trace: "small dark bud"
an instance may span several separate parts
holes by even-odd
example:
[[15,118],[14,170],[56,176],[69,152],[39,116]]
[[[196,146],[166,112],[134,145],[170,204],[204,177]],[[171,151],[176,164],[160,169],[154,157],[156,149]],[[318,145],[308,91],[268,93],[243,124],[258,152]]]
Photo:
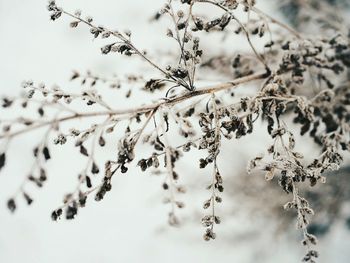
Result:
[[111,50],[113,45],[115,44],[113,43],[114,44],[110,44],[103,47],[101,49],[102,54],[106,54],[110,53]]
[[214,220],[216,224],[220,224],[221,222],[221,221],[220,217],[216,216],[215,215]]
[[57,221],[58,217],[56,210],[55,212],[54,210],[51,214],[51,218],[53,221]]
[[200,167],[201,169],[205,168],[208,163],[207,162],[205,159],[200,159]]
[[43,117],[45,113],[43,109],[44,108],[40,108],[39,107],[38,112],[41,117]]
[[222,185],[218,185],[217,188],[219,192],[223,192],[224,190],[224,189]]
[[88,157],[89,155],[87,150],[82,144],[80,147],[80,152],[83,156],[84,155]]
[[51,159],[51,157],[48,147],[45,146],[43,149],[43,153],[45,160],[47,160]]
[[80,21],[74,21],[70,23],[70,27],[74,28],[78,26],[79,22]]
[[211,199],[210,199],[206,201],[205,202],[203,206],[204,209],[208,209],[210,207],[211,203]]
[[23,196],[26,201],[28,205],[31,205],[33,201],[33,200],[27,193],[23,192]]
[[66,219],[68,220],[70,220],[74,219],[77,214],[78,210],[76,206],[68,206],[66,210]]
[[163,183],[162,187],[164,190],[168,190],[169,188],[169,187],[167,183]]
[[92,186],[91,180],[89,176],[86,176],[85,181],[86,179],[86,186],[89,188],[93,187]]
[[62,214],[62,209],[60,208],[56,210],[51,213],[51,218],[53,221],[57,221]]
[[217,203],[221,203],[222,202],[222,198],[218,196],[217,197],[216,195],[215,200]]
[[128,170],[128,168],[123,165],[121,167],[121,173],[126,173]]
[[317,179],[313,177],[311,178],[310,179],[310,186],[312,187],[316,185],[317,183]]
[[101,136],[100,135],[99,141],[99,145],[102,147],[104,147],[106,143],[104,138]]
[[11,198],[11,199],[8,200],[7,205],[8,209],[13,213],[15,212],[17,206],[16,205],[15,200]]
[[1,153],[3,154],[0,154],[0,170],[5,166],[6,158],[6,157],[5,153]]
[[95,162],[93,162],[91,171],[93,175],[94,174],[98,174],[100,170],[99,169],[99,168]]
[[39,151],[38,147],[37,147],[33,149],[33,153],[34,157],[37,157],[38,155],[38,151]]
[[72,75],[70,81],[71,79],[71,81],[80,77],[80,76],[79,72],[75,71],[73,71]]
[[39,180],[42,182],[46,181],[47,179],[46,171],[44,169],[40,169],[40,175]]
[[181,30],[185,28],[186,27],[186,23],[178,23],[177,26],[178,29]]
[[81,207],[85,207],[87,198],[87,196],[82,193],[80,193],[79,196],[79,204]]
[[148,166],[147,165],[147,161],[145,159],[141,159],[138,163],[138,167],[139,165],[142,171],[146,171],[146,170]]
[[179,178],[178,174],[174,171],[173,174],[173,178],[174,180],[178,180]]

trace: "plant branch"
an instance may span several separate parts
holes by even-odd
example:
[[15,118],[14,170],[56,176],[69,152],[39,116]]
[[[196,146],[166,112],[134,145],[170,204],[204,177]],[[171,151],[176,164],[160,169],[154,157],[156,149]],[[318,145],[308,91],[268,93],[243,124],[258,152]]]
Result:
[[68,116],[63,117],[56,119],[47,121],[19,130],[15,132],[2,134],[0,136],[0,140],[6,138],[10,139],[17,136],[46,126],[55,123],[60,123],[72,120],[83,118],[95,117],[104,116],[108,116],[135,114],[143,113],[156,110],[162,106],[171,106],[196,97],[225,90],[236,87],[239,85],[256,80],[262,79],[266,78],[266,73],[258,73],[250,75],[240,78],[238,78],[230,82],[220,84],[207,87],[190,92],[187,92],[181,95],[168,99],[162,99],[156,103],[132,109],[105,111],[98,112],[78,113]]

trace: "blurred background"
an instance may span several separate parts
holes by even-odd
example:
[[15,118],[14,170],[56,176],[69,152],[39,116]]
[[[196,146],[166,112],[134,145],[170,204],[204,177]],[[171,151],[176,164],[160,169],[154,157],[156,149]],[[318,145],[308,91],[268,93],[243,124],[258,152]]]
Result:
[[[270,139],[264,128],[258,128],[253,136],[236,141],[224,147],[221,155],[226,191],[223,205],[219,209],[224,223],[215,227],[218,237],[215,241],[204,242],[202,237],[203,229],[199,221],[203,213],[202,204],[208,195],[205,189],[208,178],[205,171],[198,172],[193,166],[200,156],[194,155],[181,161],[182,180],[188,185],[189,191],[183,198],[187,206],[181,213],[182,225],[176,229],[167,225],[168,208],[162,202],[161,178],[141,173],[137,167],[132,167],[128,174],[114,178],[112,192],[100,203],[88,202],[87,207],[81,210],[75,220],[53,222],[50,217],[51,211],[61,203],[63,194],[73,190],[83,161],[80,157],[72,153],[69,145],[53,149],[54,160],[48,164],[49,178],[47,185],[42,189],[33,191],[34,202],[31,208],[22,203],[14,215],[6,209],[6,201],[18,188],[31,164],[31,151],[36,133],[29,136],[23,136],[11,145],[10,153],[17,158],[0,174],[0,262],[5,263],[107,262],[243,262],[298,262],[304,252],[299,242],[301,238],[295,228],[294,214],[283,211],[282,206],[288,199],[274,181],[270,186],[260,175],[247,176],[245,169],[248,160],[264,150],[264,142]],[[72,70],[84,71],[89,70],[97,74],[106,75],[144,72],[153,75],[138,59],[126,59],[120,56],[102,56],[100,52],[101,42],[93,41],[86,27],[74,29],[69,28],[70,19],[64,18],[54,23],[50,21],[45,0],[0,0],[0,93],[12,96],[18,95],[21,91],[21,81],[31,79],[38,82],[43,81],[49,85],[74,86],[69,80]],[[131,29],[136,45],[142,49],[151,50],[150,56],[166,53],[169,47],[164,36],[166,28],[160,23],[151,23],[150,20],[163,4],[165,0],[135,0],[131,1],[115,0],[62,0],[57,2],[70,12],[80,8],[84,14],[92,15],[97,23],[120,30]],[[349,186],[347,175],[349,171],[346,167],[338,173],[339,180],[330,176],[329,184],[320,196],[316,190],[305,189],[306,194],[315,202],[311,204],[319,215],[315,220],[313,232],[320,237],[319,250],[321,254],[320,262],[349,262],[350,253]],[[260,8],[280,19],[284,19],[283,14],[278,14],[275,1],[258,1]],[[302,152],[312,154],[317,149],[310,140],[304,138]],[[116,148],[111,146],[101,153],[101,160],[112,153]],[[216,43],[204,43],[205,47],[211,52]],[[117,102],[119,108],[127,106],[127,102],[122,99]],[[135,97],[138,102],[145,102],[143,97]],[[245,43],[237,43],[243,49]],[[218,50],[226,48],[219,45]]]

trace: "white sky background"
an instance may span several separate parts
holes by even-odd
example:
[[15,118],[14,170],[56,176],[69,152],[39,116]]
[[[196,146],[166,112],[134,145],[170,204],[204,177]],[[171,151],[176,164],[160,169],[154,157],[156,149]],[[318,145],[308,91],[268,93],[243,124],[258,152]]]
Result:
[[[67,146],[53,150],[54,159],[49,164],[49,181],[42,190],[31,189],[35,200],[31,207],[26,207],[23,202],[19,202],[19,210],[12,216],[5,207],[5,201],[17,188],[30,166],[32,136],[23,137],[12,145],[9,159],[11,163],[0,175],[0,219],[0,263],[35,263],[82,262],[87,263],[114,262],[224,262],[297,262],[304,252],[294,236],[275,237],[272,228],[268,222],[256,217],[249,218],[238,213],[234,218],[223,218],[224,223],[217,226],[218,239],[208,243],[202,240],[203,229],[199,221],[201,217],[201,204],[208,194],[205,188],[205,180],[198,180],[200,185],[193,186],[193,182],[198,182],[196,176],[208,176],[204,173],[196,175],[197,169],[193,169],[195,159],[183,162],[183,176],[192,185],[193,191],[183,197],[187,206],[182,216],[187,218],[183,227],[176,229],[171,228],[166,224],[168,207],[161,203],[163,193],[160,187],[162,179],[142,174],[135,168],[130,171],[127,176],[115,176],[113,183],[113,189],[101,203],[90,200],[85,209],[80,210],[77,218],[69,222],[62,220],[57,223],[50,220],[50,212],[61,203],[63,194],[73,190],[83,160],[75,153],[71,154],[72,147]],[[21,91],[20,84],[24,79],[75,86],[66,82],[74,68],[83,71],[88,69],[100,74],[109,74],[123,72],[132,72],[136,65],[140,72],[146,68],[138,63],[138,59],[132,62],[116,56],[102,56],[99,50],[102,42],[93,40],[87,28],[70,29],[66,18],[51,23],[46,7],[47,1],[41,0],[0,0],[0,94],[16,95]],[[83,14],[92,15],[95,21],[111,28],[128,29],[132,31],[137,46],[151,50],[164,49],[164,44],[159,42],[157,34],[164,34],[166,28],[157,23],[148,24],[148,20],[162,4],[164,0],[134,0],[130,1],[118,0],[63,0],[57,2],[68,10],[82,9]],[[336,226],[327,239],[321,242],[320,249],[322,253],[321,262],[348,262],[349,255],[350,234],[340,226]],[[250,154],[242,152],[237,156],[231,156],[231,151],[226,151],[230,162],[240,169],[245,166]],[[239,142],[245,144],[247,148],[262,149],[258,142],[267,138],[264,134],[257,134],[252,143],[246,139]],[[251,239],[252,227],[263,226],[259,234]],[[102,155],[113,154],[114,148],[110,147]],[[118,104],[119,108],[127,105],[123,99]],[[226,167],[226,174],[232,174],[232,167]],[[232,147],[241,147],[235,142]],[[144,102],[141,96],[138,101]]]

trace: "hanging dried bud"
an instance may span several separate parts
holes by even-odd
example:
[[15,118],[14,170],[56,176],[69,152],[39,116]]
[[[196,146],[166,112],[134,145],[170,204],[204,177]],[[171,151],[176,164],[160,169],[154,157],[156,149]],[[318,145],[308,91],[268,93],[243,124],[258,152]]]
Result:
[[82,144],[80,147],[80,153],[83,155],[88,157],[89,155],[87,150]]
[[74,21],[70,23],[70,27],[74,28],[78,26],[79,25],[79,21]]
[[122,165],[121,168],[121,173],[125,173],[129,170],[128,169],[126,166]]
[[221,30],[224,30],[226,26],[230,23],[232,17],[230,13],[225,13],[221,18],[220,24],[219,25],[221,28]]
[[146,159],[141,159],[138,163],[137,165],[140,166],[140,167],[142,171],[146,171],[147,167],[148,168],[147,164]]
[[169,187],[167,183],[163,183],[162,187],[164,190],[168,190],[169,188]]
[[46,145],[43,149],[43,153],[45,160],[47,160],[51,159],[51,156],[49,150],[47,146]]
[[115,43],[110,44],[106,45],[105,46],[101,48],[102,55],[103,54],[107,54],[111,52],[112,48]]
[[46,181],[47,179],[46,171],[42,168],[41,167],[40,172],[39,180],[42,182]]
[[210,207],[211,203],[211,199],[207,200],[204,202],[203,208],[205,209],[208,209]]
[[91,180],[89,176],[87,176],[85,177],[86,185],[88,188],[91,188],[92,186]]
[[104,147],[106,143],[104,138],[101,136],[99,138],[99,145],[102,147]]
[[93,174],[98,174],[100,170],[99,169],[99,168],[95,162],[93,162],[91,172]]
[[0,156],[0,170],[5,166],[6,158],[6,157],[5,153],[1,153]]
[[15,212],[17,206],[16,205],[15,200],[11,198],[11,199],[8,200],[7,205],[8,208],[12,213]]
[[51,218],[53,221],[57,221],[58,218],[57,211],[53,211],[51,214]]
[[51,218],[53,221],[57,221],[57,220],[62,214],[62,209],[60,208],[56,210],[51,213]]
[[66,213],[66,218],[67,220],[71,220],[74,219],[78,212],[78,210],[76,206],[76,204],[72,204],[74,205],[70,205],[66,208],[65,215]]
[[31,205],[33,201],[32,199],[27,193],[23,192],[23,196],[25,199],[28,205]]

